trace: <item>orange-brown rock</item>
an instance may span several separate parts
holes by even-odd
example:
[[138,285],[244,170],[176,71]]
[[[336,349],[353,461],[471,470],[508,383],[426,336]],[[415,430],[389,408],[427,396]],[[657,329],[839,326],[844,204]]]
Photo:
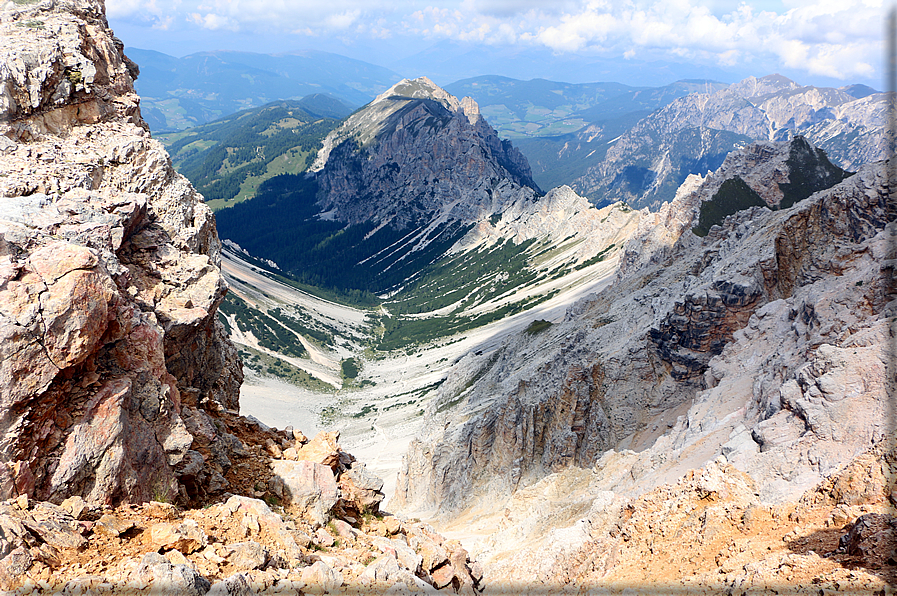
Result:
[[71,0],[53,3],[12,3],[4,4],[0,32],[0,132],[5,135],[0,152],[0,374],[0,498],[23,494],[59,502],[76,494],[90,503],[140,502],[155,499],[191,499],[226,488],[220,470],[211,469],[196,448],[225,445],[214,432],[196,445],[181,415],[184,405],[216,414],[236,407],[242,374],[236,352],[215,317],[226,288],[218,267],[219,245],[211,212],[186,180],[175,173],[162,146],[148,136],[132,85],[138,68],[126,58],[106,22],[103,4],[95,0]]

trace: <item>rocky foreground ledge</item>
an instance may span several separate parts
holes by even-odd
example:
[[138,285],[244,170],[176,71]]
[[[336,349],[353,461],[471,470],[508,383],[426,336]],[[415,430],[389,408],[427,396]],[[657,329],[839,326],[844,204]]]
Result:
[[240,419],[244,429],[230,477],[231,484],[263,498],[226,494],[216,503],[192,510],[157,501],[115,507],[89,504],[80,496],[69,497],[58,505],[22,496],[0,503],[0,588],[3,594],[168,594],[190,596],[290,593],[429,594],[444,588],[452,593],[474,594],[481,590],[482,572],[457,541],[445,539],[424,523],[379,512],[382,482],[339,448],[337,433],[321,433],[310,441],[292,428],[278,432],[252,420]]

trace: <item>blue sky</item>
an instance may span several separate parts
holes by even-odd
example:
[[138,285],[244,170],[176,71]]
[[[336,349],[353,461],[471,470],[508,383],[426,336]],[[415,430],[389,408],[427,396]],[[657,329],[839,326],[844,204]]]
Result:
[[587,77],[581,65],[611,62],[636,66],[660,62],[683,66],[678,72],[707,73],[710,78],[735,80],[750,73],[759,76],[777,71],[803,83],[837,85],[859,82],[882,88],[884,4],[874,0],[766,0],[753,2],[674,0],[628,0],[622,3],[599,0],[472,0],[432,2],[367,0],[105,0],[110,23],[126,45],[182,56],[196,51],[227,49],[271,53],[318,48],[399,70],[413,56],[434,46],[458,53],[482,50],[484,56],[495,56],[495,62],[477,65],[483,74],[519,75],[527,70],[509,65],[515,55],[530,60],[540,56],[550,57],[550,76],[534,68],[535,76],[571,81]]

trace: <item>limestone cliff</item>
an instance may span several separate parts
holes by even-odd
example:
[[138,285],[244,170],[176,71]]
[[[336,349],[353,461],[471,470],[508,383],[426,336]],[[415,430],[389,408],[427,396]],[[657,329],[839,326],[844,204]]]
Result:
[[[94,503],[138,502],[153,499],[191,498],[226,487],[226,466],[206,464],[193,439],[208,413],[237,409],[242,365],[215,314],[227,288],[218,267],[220,247],[213,216],[189,183],[174,171],[163,146],[149,137],[132,84],[138,68],[127,59],[105,20],[103,3],[97,0],[45,1],[33,3],[5,3],[0,14],[0,369],[0,499],[22,494],[58,502],[74,494]],[[209,440],[226,460],[226,443],[212,425]]]
[[[586,469],[591,497],[602,491],[637,495],[725,455],[731,464],[752,477],[760,500],[772,504],[795,498],[860,453],[887,437],[885,372],[888,302],[886,295],[888,232],[885,228],[886,170],[880,162],[783,210],[755,206],[722,220],[703,239],[691,232],[701,208],[720,189],[724,172],[688,182],[675,201],[654,214],[643,210],[639,228],[625,247],[615,285],[572,306],[564,322],[536,334],[521,333],[491,352],[462,358],[440,389],[444,406],[408,452],[396,497],[408,510],[437,511],[447,517],[495,510],[494,503],[572,467]],[[505,536],[513,541],[547,526],[538,520],[522,522]],[[775,167],[764,176],[746,176],[755,187],[776,188]],[[726,161],[732,166],[755,159],[759,147],[750,147]],[[789,155],[786,143],[768,154]]]

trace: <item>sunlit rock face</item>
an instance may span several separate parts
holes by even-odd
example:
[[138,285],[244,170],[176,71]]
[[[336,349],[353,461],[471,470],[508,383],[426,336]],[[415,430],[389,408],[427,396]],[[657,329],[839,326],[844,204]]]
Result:
[[[449,519],[466,511],[480,514],[546,479],[561,478],[569,468],[585,468],[579,512],[585,511],[602,490],[635,496],[725,455],[731,465],[754,478],[758,499],[772,504],[794,499],[865,450],[887,437],[885,368],[888,331],[886,198],[887,184],[885,163],[873,164],[783,209],[782,191],[796,174],[785,166],[790,156],[816,154],[803,139],[780,143],[759,143],[731,156],[724,167],[705,178],[691,178],[675,199],[655,213],[643,209],[637,232],[627,241],[614,285],[571,306],[564,321],[536,333],[521,333],[490,353],[468,355],[456,364],[432,405],[431,422],[409,449],[394,501],[405,510],[436,511]],[[708,206],[719,206],[725,182],[739,177],[760,198],[760,204],[711,221],[703,238],[693,232]],[[522,524],[503,536],[538,535],[541,522]]]
[[[132,84],[138,72],[107,25],[102,1],[6,3],[0,16],[0,330],[0,499],[21,494],[57,501],[76,494],[96,504],[198,496],[214,477],[222,489],[220,471],[204,465],[190,432],[208,412],[237,409],[242,372],[237,353],[216,320],[216,309],[227,289],[218,267],[220,246],[212,214],[186,179],[174,172],[163,146],[149,137]],[[219,439],[211,424],[205,445]]]

